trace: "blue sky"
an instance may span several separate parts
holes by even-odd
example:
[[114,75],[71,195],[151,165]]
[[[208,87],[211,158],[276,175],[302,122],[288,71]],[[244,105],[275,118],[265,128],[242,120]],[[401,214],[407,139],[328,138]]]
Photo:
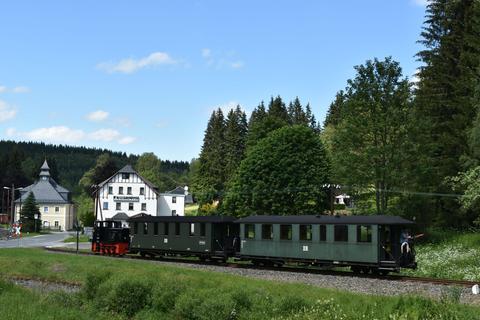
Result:
[[337,91],[344,88],[347,80],[354,75],[353,67],[375,57],[391,56],[402,64],[405,76],[413,76],[418,65],[413,55],[421,48],[417,44],[426,6],[423,0],[252,1],[12,1],[0,1],[0,139],[44,141],[49,143],[90,146],[134,153],[153,152],[163,159],[186,160],[198,156],[207,122],[212,110],[218,107],[226,109],[239,103],[248,113],[262,101],[279,94],[288,101],[298,96],[303,103],[309,102],[317,118],[323,121],[328,106]]

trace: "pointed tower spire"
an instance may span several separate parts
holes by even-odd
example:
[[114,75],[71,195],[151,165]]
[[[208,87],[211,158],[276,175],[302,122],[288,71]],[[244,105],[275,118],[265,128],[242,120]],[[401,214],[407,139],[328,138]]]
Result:
[[46,180],[49,179],[50,175],[50,171],[49,173],[50,168],[49,167],[46,158],[41,168],[40,176],[42,180]]

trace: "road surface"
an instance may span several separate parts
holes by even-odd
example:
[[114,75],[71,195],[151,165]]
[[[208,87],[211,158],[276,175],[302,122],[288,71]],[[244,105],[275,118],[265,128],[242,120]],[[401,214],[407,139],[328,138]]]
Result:
[[32,247],[60,246],[66,245],[63,242],[63,240],[75,234],[74,232],[54,232],[49,234],[30,237],[23,238],[19,239],[0,240],[0,248]]

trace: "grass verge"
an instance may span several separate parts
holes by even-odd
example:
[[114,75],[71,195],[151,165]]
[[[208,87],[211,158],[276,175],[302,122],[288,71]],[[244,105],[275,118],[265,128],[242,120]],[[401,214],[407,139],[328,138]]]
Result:
[[[75,242],[77,241],[77,237],[75,236],[71,236],[73,237],[69,237],[62,241],[65,243]],[[83,243],[88,242],[89,242],[89,240],[88,236],[84,235],[80,235],[79,238],[79,242]]]
[[10,285],[4,281],[0,283],[0,298],[4,307],[1,319],[55,319],[71,319],[209,319],[400,319],[480,319],[480,308],[456,304],[452,301],[435,302],[421,297],[385,297],[354,294],[304,285],[243,278],[238,276],[166,266],[145,261],[111,259],[92,256],[75,256],[49,253],[38,249],[1,249],[0,254],[0,268],[4,277],[25,277],[62,282],[78,283],[82,285],[82,292],[69,294],[54,292],[40,294]]

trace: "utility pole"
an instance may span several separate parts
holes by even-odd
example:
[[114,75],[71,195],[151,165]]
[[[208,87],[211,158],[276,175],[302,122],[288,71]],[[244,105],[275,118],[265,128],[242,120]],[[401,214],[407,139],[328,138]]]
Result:
[[15,193],[15,188],[13,183],[12,182],[11,197],[11,203],[12,219],[12,224],[14,223],[15,219],[15,207],[14,203]]

